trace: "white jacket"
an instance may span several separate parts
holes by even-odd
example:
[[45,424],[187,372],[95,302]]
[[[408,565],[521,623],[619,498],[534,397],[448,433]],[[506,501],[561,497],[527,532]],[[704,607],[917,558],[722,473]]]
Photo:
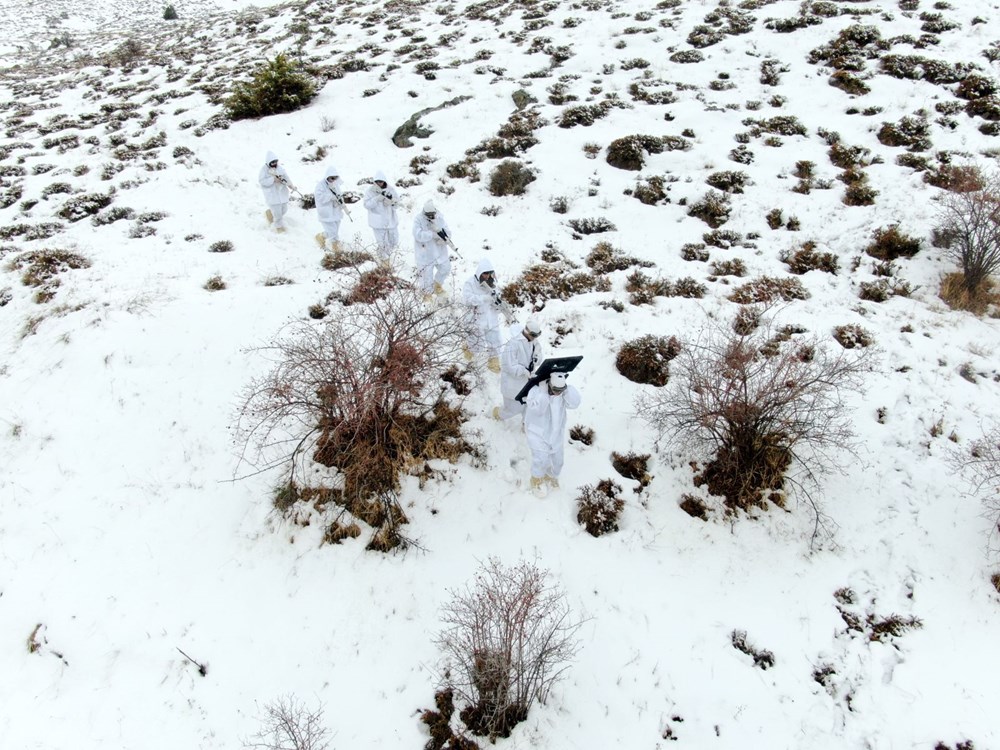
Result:
[[374,184],[366,190],[363,201],[364,205],[368,212],[368,220],[369,226],[375,229],[395,229],[398,225],[398,218],[396,207],[399,197],[398,192],[388,181],[383,173],[380,171],[375,173],[375,180],[385,181],[387,186],[384,191]]
[[524,419],[525,429],[530,449],[535,450],[558,451],[562,447],[567,421],[566,410],[578,408],[582,399],[578,390],[570,384],[561,395],[550,395],[547,380],[531,389],[526,400],[526,409]]
[[286,170],[280,164],[274,171],[267,165],[279,158],[273,152],[268,151],[264,164],[259,172],[259,183],[262,189],[266,204],[271,205],[276,205],[287,203],[290,195],[289,187],[294,187]]
[[[336,222],[341,220],[343,216],[342,197],[342,188],[343,184],[335,168],[331,167],[326,170],[325,177],[316,184],[314,194],[319,222]],[[326,182],[326,178],[332,176],[337,178],[332,185]]]
[[450,229],[441,213],[437,212],[434,222],[430,221],[424,213],[420,211],[414,219],[413,230],[415,253],[418,260],[422,258],[430,259],[442,253],[447,252],[447,244],[436,232],[443,229],[450,237]]
[[481,330],[488,330],[499,326],[498,307],[494,300],[494,296],[498,291],[479,281],[479,276],[486,271],[493,271],[494,269],[490,261],[484,258],[480,261],[474,274],[467,279],[463,286],[463,303],[474,312],[474,318]]
[[502,352],[500,385],[503,398],[514,399],[528,380],[536,367],[543,360],[541,340],[537,338],[533,341],[529,341],[523,334],[524,326],[518,323],[510,326],[510,337]]

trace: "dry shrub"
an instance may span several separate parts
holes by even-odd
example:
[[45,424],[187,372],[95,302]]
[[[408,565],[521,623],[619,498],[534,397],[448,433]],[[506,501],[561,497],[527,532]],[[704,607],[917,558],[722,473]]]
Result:
[[962,278],[962,284],[969,299],[973,300],[980,295],[980,291],[993,273],[1000,269],[1000,172],[987,175],[978,174],[974,181],[970,180],[969,188],[977,182],[983,183],[981,188],[946,193],[941,200],[936,228],[938,237],[945,246],[946,255],[960,266]]
[[1000,593],[1000,573],[995,573],[991,575],[990,580],[994,588],[996,589],[997,593]]
[[681,249],[681,256],[686,261],[699,261],[703,262],[708,261],[710,256],[704,243],[685,243]]
[[679,507],[691,517],[699,518],[704,521],[708,521],[709,508],[703,500],[695,495],[687,494],[683,494]]
[[470,738],[455,734],[451,727],[451,722],[454,711],[454,692],[450,689],[442,689],[435,693],[435,703],[437,710],[426,710],[421,713],[420,721],[428,727],[431,738],[424,746],[424,750],[479,750],[479,745]]
[[502,162],[491,172],[489,180],[489,191],[493,196],[522,195],[526,192],[527,186],[536,179],[535,172],[517,160],[509,159]]
[[667,279],[657,278],[652,278],[640,271],[635,271],[628,276],[626,282],[626,289],[630,294],[630,303],[634,305],[651,304],[657,296],[669,297],[702,298],[707,291],[707,287],[691,277],[686,277],[673,282]]
[[712,263],[709,270],[712,276],[728,276],[743,277],[746,273],[746,267],[744,261],[738,258],[724,261],[717,261]]
[[362,532],[361,528],[356,522],[342,523],[339,519],[334,519],[325,529],[322,543],[334,545],[339,544],[346,539],[351,539],[359,537]]
[[606,160],[609,165],[623,170],[636,171],[641,170],[645,162],[645,154],[658,154],[664,151],[664,143],[661,137],[646,135],[629,135],[612,141],[607,148]]
[[873,233],[873,241],[865,248],[865,252],[870,256],[883,261],[893,261],[899,258],[910,258],[917,254],[920,248],[920,240],[901,232],[897,223],[889,226],[876,229]]
[[883,123],[877,134],[878,140],[884,145],[892,147],[904,147],[911,152],[927,151],[933,145],[929,136],[930,127],[925,117],[905,116],[895,123]]
[[569,431],[569,440],[572,442],[579,442],[585,445],[592,445],[595,437],[595,433],[593,429],[582,425],[574,425]]
[[524,270],[517,279],[504,287],[501,292],[501,297],[511,306],[532,305],[541,310],[547,302],[554,299],[566,300],[576,295],[599,291],[610,291],[610,282],[605,278],[587,273],[574,271],[564,262],[533,265]]
[[[638,412],[661,437],[690,450],[703,450],[711,456],[694,483],[723,498],[730,510],[767,507],[768,501],[783,505],[788,471],[794,463],[808,480],[837,464],[832,451],[850,450],[851,426],[842,395],[860,389],[867,357],[843,351],[831,352],[819,340],[808,342],[813,348],[812,357],[801,357],[801,342],[788,342],[768,356],[761,351],[772,338],[770,322],[744,336],[718,324],[701,333],[695,342],[685,343],[679,357],[674,360],[672,382],[667,388],[642,394],[637,403]],[[818,531],[822,517],[810,493],[803,493],[813,505]]]
[[951,308],[957,310],[964,310],[977,315],[983,315],[989,310],[991,306],[1000,305],[1000,294],[996,294],[994,280],[990,277],[972,293],[967,289],[963,276],[959,271],[943,275],[939,291],[939,296]]
[[393,291],[402,288],[404,282],[396,276],[390,267],[380,264],[374,268],[366,271],[359,275],[343,301],[344,305],[371,304],[377,300],[386,298]]
[[810,295],[798,279],[790,278],[781,278],[764,276],[757,278],[738,287],[729,295],[728,299],[739,304],[768,303],[780,300],[787,302],[808,299]]
[[323,268],[330,271],[334,271],[347,268],[353,268],[358,266],[373,259],[372,255],[366,251],[337,249],[331,252],[325,253],[320,264]]
[[608,242],[599,242],[588,255],[585,260],[586,265],[596,274],[608,274],[615,271],[624,270],[634,266],[649,267],[655,264],[648,261],[643,261],[627,255],[619,248],[614,247]]
[[376,530],[368,548],[388,549],[405,542],[397,530],[407,519],[398,501],[399,475],[413,464],[432,459],[456,460],[463,454],[477,454],[477,450],[460,433],[465,417],[460,404],[448,402],[441,374],[462,361],[461,351],[469,333],[464,322],[442,309],[425,310],[412,289],[396,289],[366,305],[336,306],[324,324],[296,323],[262,350],[277,362],[269,374],[250,383],[244,395],[239,426],[247,444],[255,444],[262,456],[275,465],[287,464],[290,483],[307,468],[310,460],[337,469],[340,488],[326,499]]
[[254,72],[250,81],[237,82],[230,97],[225,102],[227,116],[233,120],[262,117],[294,111],[308,105],[317,94],[316,86],[310,76],[304,72],[299,63],[283,54],[278,54],[271,60],[261,63]]
[[749,183],[750,179],[746,172],[738,171],[722,171],[713,173],[706,179],[707,184],[725,193],[738,194],[742,194],[745,188]]
[[670,375],[669,362],[679,355],[681,348],[679,341],[674,337],[658,336],[650,334],[624,343],[616,355],[615,365],[620,374],[633,382],[661,387],[668,383]]
[[712,190],[707,193],[700,199],[689,206],[688,215],[698,218],[713,228],[718,228],[727,222],[730,216],[731,210],[730,200],[727,194]]
[[260,728],[257,733],[243,742],[243,748],[265,750],[328,750],[330,730],[325,726],[322,705],[315,709],[308,709],[303,702],[293,695],[287,695],[264,705],[258,717]]
[[955,193],[964,193],[984,190],[987,186],[987,179],[976,165],[959,165],[944,163],[933,169],[926,170],[923,179],[927,184]]
[[610,231],[616,231],[617,227],[609,220],[603,217],[592,218],[588,217],[581,219],[570,219],[568,222],[569,226],[579,235],[587,235],[607,232]]
[[515,725],[525,720],[535,701],[544,702],[553,686],[560,680],[577,648],[575,636],[580,624],[573,619],[562,591],[550,583],[548,572],[524,561],[513,567],[505,567],[495,558],[491,558],[478,570],[474,582],[463,590],[453,591],[451,601],[441,610],[444,627],[436,642],[445,655],[444,683],[465,705],[459,716],[472,733],[491,738],[508,737]]
[[839,268],[839,260],[832,252],[818,252],[814,241],[806,241],[796,251],[785,251],[781,253],[780,260],[788,266],[790,272],[797,275],[801,275],[813,270],[819,270],[836,275]]
[[770,651],[765,649],[761,650],[756,648],[747,641],[747,635],[745,631],[735,630],[731,632],[731,640],[733,647],[751,657],[754,662],[754,666],[764,670],[774,666],[775,662],[774,654]]
[[69,270],[89,268],[91,264],[89,260],[83,256],[69,251],[58,249],[42,249],[23,253],[10,260],[7,266],[12,271],[22,271],[21,281],[24,286],[39,287],[54,293],[55,288],[60,285],[59,274]]
[[853,182],[846,188],[842,201],[845,205],[852,206],[866,206],[873,205],[879,192],[870,186],[867,182],[867,176],[863,179]]
[[760,308],[753,306],[746,306],[739,309],[733,320],[732,328],[737,335],[746,336],[753,332],[761,324],[762,312]]
[[833,337],[844,349],[863,348],[867,347],[874,343],[874,340],[871,333],[862,327],[856,324],[849,324],[836,327],[833,332]]
[[622,454],[613,451],[611,455],[613,469],[622,476],[639,482],[641,488],[650,484],[651,478],[648,472],[648,464],[651,454],[637,454],[633,452]]
[[[880,303],[884,302],[895,296],[907,297],[912,293],[913,289],[909,283],[903,280],[895,278],[881,278],[874,281],[862,282],[859,286],[859,291],[858,295],[860,299]],[[890,276],[893,272],[890,265],[885,274]]]
[[622,488],[610,479],[606,479],[598,482],[596,486],[586,485],[581,489],[581,493],[577,500],[577,520],[591,536],[597,537],[619,530],[618,521],[625,504],[620,495]]

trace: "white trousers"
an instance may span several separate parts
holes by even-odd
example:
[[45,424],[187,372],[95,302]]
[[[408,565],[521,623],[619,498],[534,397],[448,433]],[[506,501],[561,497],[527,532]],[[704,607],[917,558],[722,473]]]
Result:
[[564,463],[564,453],[562,443],[554,448],[534,442],[529,437],[529,445],[532,455],[531,476],[537,478],[548,476],[558,478]]
[[381,257],[387,259],[398,245],[399,240],[398,236],[398,232],[396,228],[373,228],[373,231],[378,251]]
[[274,228],[284,228],[284,218],[287,213],[288,207],[288,202],[277,204],[267,204],[272,214]]
[[339,219],[335,221],[320,221],[325,236],[328,241],[333,242],[338,241],[339,237],[339,229],[341,221]]

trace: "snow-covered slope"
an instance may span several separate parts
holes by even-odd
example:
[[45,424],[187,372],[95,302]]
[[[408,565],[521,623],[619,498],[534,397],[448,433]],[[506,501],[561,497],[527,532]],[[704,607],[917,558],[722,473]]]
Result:
[[[909,234],[929,239],[939,190],[895,160],[906,149],[880,144],[878,129],[923,110],[932,146],[922,155],[990,168],[997,151],[983,119],[954,110],[954,86],[879,74],[878,54],[918,55],[997,73],[983,52],[1000,36],[993,6],[980,0],[903,12],[895,1],[805,3],[811,25],[781,34],[767,20],[802,17],[798,0],[715,5],[692,1],[673,3],[309,3],[263,8],[204,4],[170,25],[157,7],[97,6],[72,43],[8,58],[2,81],[0,257],[0,456],[0,748],[231,748],[256,730],[258,708],[285,693],[324,705],[334,747],[422,747],[428,736],[416,713],[434,702],[440,607],[488,555],[548,567],[584,623],[579,657],[549,700],[499,744],[512,748],[771,748],[927,748],[969,740],[978,748],[999,747],[996,563],[986,553],[991,524],[947,459],[995,422],[1000,406],[997,320],[950,310],[936,295],[942,274],[955,269],[929,241],[897,271],[915,290],[880,304],[858,299],[859,284],[877,280],[865,248],[874,229],[897,223]],[[705,283],[706,296],[630,305],[624,270],[611,275],[612,290],[547,303],[540,313],[549,350],[585,355],[575,381],[585,400],[572,421],[595,429],[593,445],[569,444],[562,489],[541,500],[527,492],[528,457],[522,434],[488,419],[500,389],[488,372],[466,404],[488,450],[488,468],[441,464],[446,481],[403,487],[409,530],[421,546],[393,556],[364,551],[363,538],[321,547],[322,527],[289,525],[271,512],[275,472],[254,473],[233,433],[241,389],[270,365],[255,349],[345,281],[320,265],[315,214],[293,208],[285,236],[268,232],[255,174],[270,148],[305,191],[334,163],[354,190],[378,169],[406,182],[399,268],[411,271],[411,213],[431,197],[447,216],[458,245],[451,296],[486,253],[506,283],[551,246],[579,265],[600,239],[655,265],[650,274]],[[812,296],[781,308],[779,321],[804,327],[834,347],[832,328],[855,323],[870,331],[881,354],[851,412],[860,450],[817,491],[834,535],[812,546],[812,516],[803,498],[753,519],[724,520],[717,497],[707,524],[679,510],[681,494],[698,494],[684,448],[658,449],[653,432],[634,416],[633,399],[647,389],[618,375],[613,360],[622,342],[650,332],[687,339],[739,308],[725,297],[744,279],[712,275],[709,263],[683,260],[680,249],[711,230],[687,210],[708,191],[707,177],[726,170],[744,171],[749,181],[723,228],[743,235],[732,247],[708,247],[712,261],[741,259],[748,277],[790,275],[779,255],[808,241],[840,258],[840,271],[797,276]],[[297,56],[328,79],[309,108],[257,121],[219,123],[220,100],[255,64],[281,50]],[[544,123],[521,158],[538,173],[523,197],[493,197],[486,186],[495,158],[479,164],[483,180],[452,179],[445,170],[509,120],[519,89],[533,96]],[[855,97],[827,84],[833,69],[809,63],[810,53],[858,23],[877,27],[883,40],[859,73],[871,92]],[[577,488],[608,477],[626,486],[627,503],[619,533],[593,539],[575,522]],[[62,271],[52,298],[40,303],[11,263],[39,248],[76,252],[90,266]],[[866,150],[874,205],[849,207],[829,156],[831,133]],[[631,134],[679,136],[689,148],[648,155],[640,173],[616,169],[604,158],[610,141]],[[919,618],[923,626],[882,642],[848,629],[842,612]],[[114,191],[109,211],[128,207],[133,216],[99,226],[58,216],[69,200]],[[641,493],[611,469],[611,451],[653,453],[652,481]],[[411,114],[468,96],[420,119],[434,133],[401,149],[390,138]],[[702,62],[672,62],[704,24],[738,31],[699,51]],[[730,644],[733,629],[776,656],[765,672]],[[559,127],[567,107],[612,102],[590,126]],[[786,115],[796,117],[806,134],[755,134],[751,122]],[[669,200],[646,206],[630,193],[650,176],[663,178]],[[578,238],[568,219],[611,221],[615,231]],[[7,1],[6,26],[27,33],[36,15]],[[814,190],[795,193],[797,162],[815,162]],[[770,230],[765,216],[775,208],[800,221],[799,231]],[[360,206],[343,229],[363,244],[370,239]],[[928,39],[924,12],[958,24]],[[747,165],[730,159],[738,137],[754,157]],[[766,59],[781,73],[775,85],[760,82]],[[673,94],[654,104],[635,99],[642,91]],[[431,157],[426,174],[410,175],[417,156]],[[211,294],[202,285],[218,274],[227,288]],[[177,649],[208,666],[204,677]],[[234,252],[208,252],[225,239]]]

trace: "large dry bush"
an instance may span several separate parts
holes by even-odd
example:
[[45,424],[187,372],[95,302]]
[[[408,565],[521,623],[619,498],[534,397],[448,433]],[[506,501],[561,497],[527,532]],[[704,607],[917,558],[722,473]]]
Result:
[[462,403],[452,401],[450,385],[441,379],[442,374],[462,362],[461,351],[468,334],[463,318],[443,308],[425,309],[412,289],[395,288],[367,303],[335,306],[324,322],[293,324],[260,350],[276,363],[268,374],[251,382],[244,395],[239,425],[247,445],[254,445],[271,466],[287,466],[286,486],[293,488],[305,484],[300,478],[309,459],[337,470],[340,482],[335,503],[378,530],[370,546],[381,550],[399,545],[398,526],[407,520],[398,500],[400,472],[429,458],[455,459],[475,449],[461,437]]
[[260,730],[252,737],[244,740],[243,747],[249,750],[326,750],[329,746],[329,730],[325,725],[322,706],[312,710],[295,696],[283,696],[263,706],[259,716]]
[[575,636],[580,624],[572,615],[563,592],[551,584],[548,572],[524,561],[513,567],[506,567],[497,558],[490,558],[478,571],[473,582],[464,589],[452,592],[452,599],[442,610],[443,629],[436,640],[445,657],[444,682],[465,705],[459,715],[473,733],[492,738],[508,736],[515,725],[524,720],[536,701],[544,703],[551,688],[563,675],[578,646]]
[[984,514],[990,524],[989,547],[993,554],[1000,553],[1000,428],[994,427],[972,443],[967,451],[954,451],[950,457],[952,465],[969,480],[973,493],[981,497],[984,508]]
[[947,255],[959,265],[962,275],[962,288],[970,298],[975,299],[985,287],[987,280],[1000,266],[1000,174],[994,173],[978,179],[969,179],[969,190],[946,192],[941,198],[936,233],[942,240]]
[[[860,389],[869,362],[864,349],[861,353],[832,350],[821,340],[773,336],[773,321],[769,321],[742,334],[720,323],[704,330],[698,339],[684,344],[674,363],[670,385],[662,389],[642,394],[637,402],[638,412],[663,438],[709,457],[695,483],[724,498],[727,506],[733,510],[766,507],[769,500],[781,506],[793,463],[804,478],[813,480],[824,471],[837,465],[837,453],[850,447],[851,429],[843,395]],[[817,511],[817,525],[821,518],[811,495],[805,494]]]

